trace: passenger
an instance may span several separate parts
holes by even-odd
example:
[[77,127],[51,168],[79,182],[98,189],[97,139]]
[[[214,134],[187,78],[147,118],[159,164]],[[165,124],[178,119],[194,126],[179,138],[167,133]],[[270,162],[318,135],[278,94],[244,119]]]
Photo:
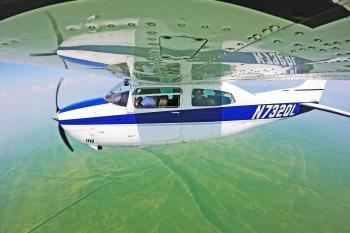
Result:
[[168,97],[166,96],[161,96],[159,102],[158,106],[161,107],[167,107],[168,103]]
[[215,103],[217,102],[215,101],[213,96],[208,96],[207,101],[207,105],[210,106],[214,106],[219,105]]
[[149,108],[157,107],[156,106],[156,102],[157,104],[156,98],[153,96],[147,96],[145,97],[144,97],[141,103],[142,107]]
[[207,100],[203,95],[202,90],[198,89],[195,89],[194,92],[194,97],[192,99],[192,105],[197,106],[206,106],[207,104]]
[[224,105],[229,104],[231,103],[231,99],[229,97],[225,96],[223,92],[214,90],[215,94],[214,98],[215,100],[216,105]]
[[178,107],[179,105],[179,95],[174,95],[169,99],[168,100],[168,104],[166,105],[173,107]]

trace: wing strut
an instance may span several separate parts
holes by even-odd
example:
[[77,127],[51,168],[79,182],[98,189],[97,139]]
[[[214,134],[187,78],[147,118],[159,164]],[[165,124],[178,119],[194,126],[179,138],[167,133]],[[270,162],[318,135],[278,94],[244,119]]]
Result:
[[350,118],[350,112],[348,112],[335,108],[319,104],[313,103],[301,103],[301,105],[311,110],[314,109],[331,113],[343,116],[348,117]]

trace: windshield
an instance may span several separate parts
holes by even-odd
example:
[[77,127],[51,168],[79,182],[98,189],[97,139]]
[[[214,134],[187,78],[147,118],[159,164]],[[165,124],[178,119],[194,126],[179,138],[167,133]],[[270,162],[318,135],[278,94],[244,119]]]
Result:
[[105,99],[109,102],[117,105],[126,107],[129,95],[130,86],[128,82],[126,81],[125,81],[118,83],[105,97]]

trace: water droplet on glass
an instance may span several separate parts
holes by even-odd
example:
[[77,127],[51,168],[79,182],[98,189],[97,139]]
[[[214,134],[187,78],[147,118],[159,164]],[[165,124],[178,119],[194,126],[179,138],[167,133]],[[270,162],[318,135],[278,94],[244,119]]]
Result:
[[305,34],[302,32],[296,32],[295,35],[297,36],[301,36]]

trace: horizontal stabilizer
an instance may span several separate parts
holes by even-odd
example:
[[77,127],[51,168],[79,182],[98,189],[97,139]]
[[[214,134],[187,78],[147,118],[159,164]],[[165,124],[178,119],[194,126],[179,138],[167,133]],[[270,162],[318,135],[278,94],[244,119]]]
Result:
[[319,104],[313,103],[301,103],[301,106],[303,106],[310,109],[316,109],[318,110],[327,112],[343,116],[348,117],[350,118],[350,112],[348,112],[338,109],[334,108]]

